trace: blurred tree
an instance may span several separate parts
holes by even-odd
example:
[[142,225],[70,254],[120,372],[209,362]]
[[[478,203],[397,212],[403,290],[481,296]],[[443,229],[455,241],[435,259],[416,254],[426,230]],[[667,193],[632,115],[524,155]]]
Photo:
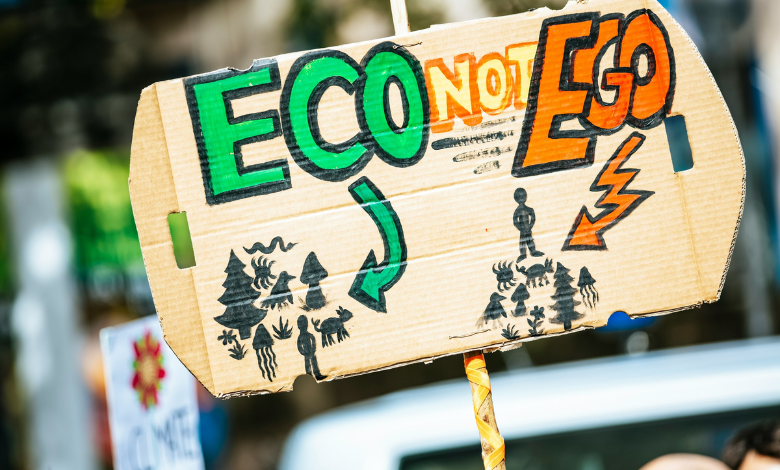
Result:
[[64,169],[65,184],[71,208],[72,228],[75,240],[77,267],[80,275],[87,276],[90,271],[101,268],[109,268],[123,271],[143,262],[131,207],[127,181],[129,174],[129,157],[112,152],[78,151],[67,157]]
[[[155,61],[152,47],[142,29],[146,0],[135,0],[130,11],[123,0],[60,1],[56,0],[20,0],[0,5],[0,100],[0,140],[5,144],[1,159],[21,158],[29,155],[54,154],[82,147],[90,148],[129,143],[137,96],[142,88],[155,81],[185,75],[178,63]],[[172,1],[160,1],[157,12]]]

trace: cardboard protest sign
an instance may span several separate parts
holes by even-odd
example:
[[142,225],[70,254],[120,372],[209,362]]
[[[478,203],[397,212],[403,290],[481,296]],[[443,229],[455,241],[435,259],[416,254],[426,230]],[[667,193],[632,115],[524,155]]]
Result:
[[[470,350],[515,347],[520,341],[604,325],[613,312],[624,311],[633,316],[667,313],[714,301],[719,297],[742,210],[745,177],[742,152],[731,117],[706,66],[685,32],[655,0],[593,0],[572,2],[562,11],[538,10],[524,14],[435,27],[387,39],[258,60],[246,70],[229,69],[156,84],[144,90],[139,104],[132,150],[130,189],[147,270],[166,340],[188,368],[214,394],[221,396],[289,390],[299,374],[329,380]],[[197,266],[181,270],[176,267],[166,217],[173,212],[187,212]],[[675,173],[665,126],[672,115],[684,120],[695,167]]]
[[204,470],[204,465],[199,436],[199,415],[196,397],[196,383],[189,371],[183,366],[163,340],[159,323],[156,317],[151,316],[116,327],[102,329],[100,337],[104,364],[114,465],[116,470]]

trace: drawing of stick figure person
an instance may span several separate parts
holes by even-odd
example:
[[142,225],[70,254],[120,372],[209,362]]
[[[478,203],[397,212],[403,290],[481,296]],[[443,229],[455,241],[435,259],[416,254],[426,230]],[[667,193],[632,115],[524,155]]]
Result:
[[299,353],[304,356],[306,373],[318,380],[324,380],[326,376],[321,375],[318,365],[316,355],[316,340],[314,335],[308,331],[308,318],[304,315],[300,315],[297,320],[298,327],[300,331],[297,343]]
[[534,210],[526,205],[527,194],[524,188],[517,188],[514,194],[514,199],[519,204],[514,213],[513,219],[514,225],[520,233],[519,243],[520,255],[517,259],[518,264],[527,257],[526,246],[533,257],[539,257],[544,255],[543,252],[536,250],[532,234],[532,229],[536,220]]

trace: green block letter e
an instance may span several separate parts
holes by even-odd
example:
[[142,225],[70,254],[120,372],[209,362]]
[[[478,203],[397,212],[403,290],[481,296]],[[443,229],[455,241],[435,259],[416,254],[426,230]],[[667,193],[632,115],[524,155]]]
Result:
[[289,168],[286,158],[261,164],[245,166],[241,151],[243,145],[272,139],[281,135],[279,112],[272,110],[235,117],[232,108],[232,100],[282,89],[278,65],[275,60],[258,60],[247,71],[228,70],[192,77],[184,81],[186,96],[198,149],[207,202],[211,205],[232,201],[252,196],[285,190],[291,187]]

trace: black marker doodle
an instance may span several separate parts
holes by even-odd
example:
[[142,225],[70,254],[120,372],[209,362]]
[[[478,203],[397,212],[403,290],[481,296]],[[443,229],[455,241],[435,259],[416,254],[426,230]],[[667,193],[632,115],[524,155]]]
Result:
[[540,336],[544,334],[544,331],[540,327],[542,324],[545,317],[544,312],[544,307],[535,306],[531,311],[530,314],[533,318],[533,320],[527,319],[528,324],[531,328],[529,330],[529,334],[532,336]]
[[552,260],[547,259],[544,265],[540,264],[534,265],[527,269],[524,267],[517,268],[517,271],[526,276],[526,287],[541,287],[545,281],[547,286],[549,285],[549,281],[547,277],[547,273],[553,273]]
[[250,248],[244,248],[247,254],[253,255],[259,251],[264,254],[270,254],[276,249],[277,245],[282,252],[286,252],[293,248],[298,243],[288,243],[286,246],[284,243],[282,237],[278,236],[273,238],[271,242],[267,247],[261,243],[257,242]]
[[274,342],[264,325],[261,324],[257,327],[253,341],[253,348],[256,352],[258,363],[262,376],[272,382],[276,375],[275,368],[278,367],[275,354],[272,347]]
[[232,249],[229,261],[224,273],[228,273],[226,279],[222,285],[225,291],[218,301],[227,307],[223,314],[213,319],[227,328],[237,329],[242,340],[248,339],[251,335],[251,328],[265,318],[267,311],[256,308],[253,304],[261,294],[252,288],[253,278],[244,272],[245,264],[241,262]]
[[432,142],[432,150],[438,150],[483,144],[492,141],[501,140],[514,135],[514,131],[497,131],[470,136],[460,137],[453,137],[445,138]]
[[246,353],[246,350],[243,345],[240,344],[231,330],[223,330],[222,335],[218,336],[218,340],[224,345],[232,344],[232,346],[229,350],[231,358],[238,360],[243,359]]
[[470,130],[477,130],[489,128],[511,123],[516,121],[517,117],[512,117],[508,118],[504,118],[488,121],[486,121],[480,124],[474,126],[470,126]]
[[322,323],[322,328],[319,327],[321,321],[317,320],[312,320],[315,331],[320,332],[322,337],[322,346],[326,347],[335,343],[331,335],[335,333],[337,337],[337,341],[340,342],[350,336],[344,325],[344,323],[351,319],[354,315],[349,311],[340,307],[336,311],[338,317],[327,318]]
[[298,327],[300,332],[297,342],[298,351],[304,357],[305,363],[305,370],[307,374],[312,376],[317,380],[322,380],[326,378],[319,371],[316,355],[316,340],[313,334],[308,331],[308,318],[304,315],[300,315],[297,320]]
[[500,165],[499,161],[491,161],[493,162],[488,162],[480,165],[473,170],[473,174],[482,174],[499,169],[500,169]]
[[477,322],[477,327],[486,324],[491,323],[491,328],[495,326],[495,322],[501,325],[501,318],[507,318],[506,313],[500,301],[507,299],[498,293],[493,293],[490,298],[490,300],[483,314]]
[[274,337],[279,340],[284,340],[292,337],[293,329],[289,326],[289,322],[285,320],[285,324],[282,324],[282,319],[280,316],[279,321],[279,327],[277,330],[276,326],[272,325],[272,329],[274,330]]
[[599,300],[598,290],[595,287],[596,280],[592,276],[586,267],[582,267],[579,274],[578,286],[582,297],[587,307],[591,309],[594,309]]
[[514,198],[518,205],[513,216],[513,224],[520,233],[519,244],[520,255],[517,259],[518,264],[527,257],[526,246],[533,257],[540,257],[544,255],[543,252],[536,250],[532,234],[532,230],[536,220],[535,211],[526,205],[527,194],[524,188],[517,188],[514,194]]
[[554,286],[556,290],[552,297],[555,302],[550,308],[556,311],[557,315],[550,319],[550,323],[563,324],[566,331],[572,329],[572,322],[583,318],[585,315],[575,310],[576,306],[582,304],[574,300],[574,296],[577,291],[571,284],[574,280],[569,274],[569,270],[559,262],[556,268]]
[[302,270],[300,281],[309,286],[306,296],[304,310],[318,310],[325,306],[326,300],[319,282],[328,277],[328,272],[323,268],[314,252],[310,252],[305,261]]
[[512,147],[495,147],[491,148],[478,150],[474,150],[461,153],[452,158],[454,162],[464,162],[477,159],[492,157],[496,157],[508,152],[512,152]]
[[223,330],[222,335],[218,336],[217,340],[222,341],[222,345],[227,345],[233,343],[236,339],[235,335],[233,334],[232,330]]
[[293,298],[288,285],[289,281],[295,279],[295,276],[290,276],[286,271],[282,271],[279,275],[279,278],[271,291],[269,296],[262,303],[263,307],[272,309],[277,308],[280,310],[285,307],[293,303]]
[[270,288],[271,280],[276,278],[276,276],[271,273],[271,268],[275,261],[266,258],[261,256],[256,260],[252,258],[251,264],[255,273],[255,277],[252,285],[258,290],[262,288],[266,289]]
[[515,290],[511,297],[511,301],[517,304],[513,314],[516,317],[525,316],[527,310],[524,302],[529,299],[530,295],[528,290],[525,284],[520,283]]
[[509,262],[500,262],[492,268],[497,280],[497,287],[500,292],[506,291],[511,287],[515,286],[515,280],[511,261]]
[[513,326],[512,325],[508,325],[507,327],[502,330],[502,337],[503,337],[508,340],[515,340],[520,338],[520,334],[518,330]]

